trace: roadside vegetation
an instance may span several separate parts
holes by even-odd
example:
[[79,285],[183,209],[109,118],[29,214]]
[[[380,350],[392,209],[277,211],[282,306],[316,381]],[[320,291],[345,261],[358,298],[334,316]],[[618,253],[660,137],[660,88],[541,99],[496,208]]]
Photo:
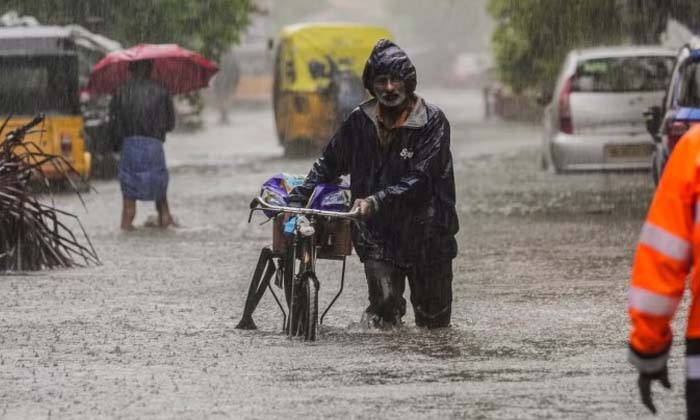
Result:
[[152,0],[130,1],[96,0],[0,0],[0,10],[15,10],[21,15],[30,15],[36,17],[41,23],[62,25],[77,24],[116,40],[127,46],[139,43],[176,43],[199,52],[211,59],[218,60],[219,56],[237,42],[248,24],[250,14],[254,9],[253,0]]
[[[34,271],[49,268],[99,264],[99,259],[77,217],[41,201],[39,196],[32,191],[34,182],[46,179],[42,168],[48,165],[67,175],[72,172],[70,164],[61,157],[44,153],[38,145],[31,141],[24,142],[25,134],[34,126],[42,121],[44,117],[38,117],[28,125],[17,129],[9,133],[0,145],[0,271]],[[9,121],[9,117],[0,127],[0,133]],[[76,226],[80,232],[76,237]]]
[[548,93],[552,91],[557,72],[567,52],[572,49],[603,45],[636,44],[655,44],[666,27],[667,18],[673,18],[692,28],[697,28],[700,23],[700,3],[695,0],[670,0],[661,2],[645,0],[578,0],[574,2],[555,0],[489,0],[488,10],[495,20],[497,25],[492,37],[497,77],[517,93],[530,90]]

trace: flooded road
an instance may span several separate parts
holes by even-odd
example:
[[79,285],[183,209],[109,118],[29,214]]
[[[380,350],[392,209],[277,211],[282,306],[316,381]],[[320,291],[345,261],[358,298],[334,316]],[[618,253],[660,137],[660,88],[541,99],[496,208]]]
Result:
[[[170,135],[165,147],[171,171],[170,204],[182,228],[164,231],[141,226],[155,211],[151,204],[139,203],[135,233],[123,234],[117,230],[121,201],[117,181],[95,181],[97,192],[86,196],[87,213],[74,196],[57,196],[58,205],[79,214],[104,264],[99,267],[0,277],[0,418],[308,419],[313,418],[627,419],[647,416],[637,398],[635,371],[626,362],[626,289],[633,250],[652,191],[651,178],[647,173],[555,175],[539,171],[539,127],[481,120],[480,93],[422,92],[427,99],[442,105],[451,123],[460,223],[460,253],[454,264],[453,327],[438,332],[415,329],[411,309],[400,331],[368,332],[357,326],[367,302],[362,267],[354,255],[349,261],[345,292],[325,318],[319,341],[311,344],[284,338],[280,311],[268,293],[254,315],[259,331],[235,330],[258,254],[271,240],[271,226],[258,216],[248,225],[248,204],[263,181],[276,172],[305,173],[313,160],[284,160],[274,134],[270,108],[242,109],[232,116],[231,126],[216,126],[214,114],[206,131]],[[676,345],[670,361],[672,392],[655,392],[662,418],[683,418],[683,349]],[[340,264],[323,260],[319,265],[322,305],[329,303],[339,284]]]

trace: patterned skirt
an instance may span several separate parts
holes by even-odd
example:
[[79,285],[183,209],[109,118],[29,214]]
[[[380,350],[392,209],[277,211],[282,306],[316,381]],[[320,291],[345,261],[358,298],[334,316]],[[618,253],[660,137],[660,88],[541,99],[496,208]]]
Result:
[[160,140],[148,137],[132,136],[124,139],[118,169],[118,177],[124,199],[147,201],[156,201],[165,199],[169,180],[169,175],[166,165],[163,144]]

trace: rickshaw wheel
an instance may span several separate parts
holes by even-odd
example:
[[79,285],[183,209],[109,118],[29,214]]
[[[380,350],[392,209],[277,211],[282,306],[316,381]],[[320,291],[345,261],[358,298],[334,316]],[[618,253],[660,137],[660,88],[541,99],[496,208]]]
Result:
[[290,158],[303,159],[301,158],[317,157],[320,151],[319,147],[311,141],[307,140],[297,140],[293,141],[287,140],[284,144],[284,153],[285,157]]

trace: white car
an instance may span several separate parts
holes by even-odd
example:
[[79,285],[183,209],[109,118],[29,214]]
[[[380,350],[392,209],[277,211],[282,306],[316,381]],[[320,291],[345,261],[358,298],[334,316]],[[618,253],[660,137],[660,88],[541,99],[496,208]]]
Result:
[[644,113],[650,106],[661,104],[674,64],[676,54],[673,50],[658,47],[622,46],[617,47],[574,50],[569,53],[559,74],[553,96],[545,109],[543,121],[542,168],[555,171],[650,169],[654,143],[646,128]]

